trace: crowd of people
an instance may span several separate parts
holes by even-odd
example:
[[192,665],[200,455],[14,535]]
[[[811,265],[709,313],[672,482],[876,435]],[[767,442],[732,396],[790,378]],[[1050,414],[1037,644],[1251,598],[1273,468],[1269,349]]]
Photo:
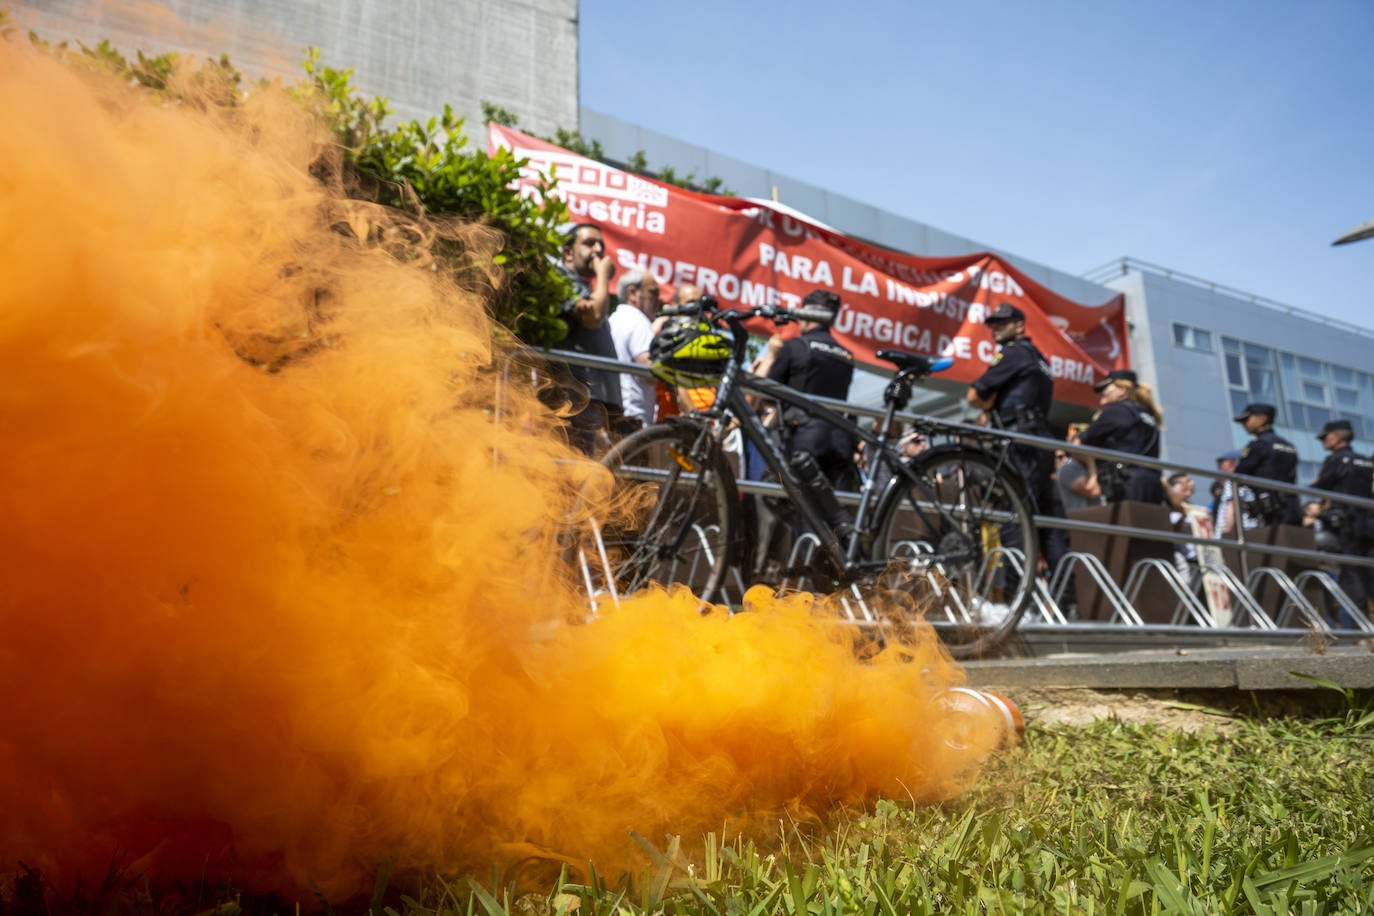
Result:
[[[1051,451],[1030,445],[1015,444],[1010,451],[1039,515],[1060,516],[1095,505],[1128,502],[1167,507],[1173,524],[1196,535],[1235,539],[1237,531],[1275,525],[1302,525],[1313,529],[1317,545],[1334,553],[1374,558],[1374,513],[1332,500],[1301,502],[1292,494],[1234,482],[1232,474],[1297,484],[1298,450],[1274,431],[1275,406],[1252,403],[1234,418],[1253,437],[1243,450],[1220,453],[1208,507],[1194,504],[1195,483],[1187,473],[1164,474],[1155,468],[1132,462],[1130,456],[1159,459],[1165,420],[1149,386],[1131,369],[1116,369],[1095,385],[1101,404],[1089,423],[1069,426],[1061,448]],[[611,290],[615,271],[598,225],[582,222],[569,231],[559,266],[575,290],[562,312],[570,330],[559,348],[648,366],[653,340],[665,327],[657,279],[649,271],[629,270]],[[1048,363],[1027,332],[1024,312],[1005,302],[989,312],[984,321],[999,351],[992,365],[968,387],[966,399],[983,425],[1057,439],[1049,419],[1055,384]],[[667,414],[709,406],[712,389],[681,389],[638,374],[605,369],[570,368],[559,377],[563,393],[574,406],[569,423],[571,442],[588,455]],[[775,334],[751,370],[811,395],[846,400],[854,372],[853,354],[831,335],[830,327],[841,308],[840,298],[830,290],[815,290],[802,302],[812,316],[829,314],[829,321],[801,321],[801,335],[787,341]],[[848,434],[813,417],[770,417],[774,424],[789,424],[789,460],[801,475],[812,474],[811,463],[836,488],[853,489],[865,458]],[[1308,487],[1349,496],[1374,498],[1374,462],[1353,450],[1354,432],[1348,420],[1333,420],[1318,435],[1329,456]],[[1374,594],[1374,569],[1341,564],[1339,585],[1361,609]],[[1069,548],[1066,530],[1042,526],[1040,549],[1048,570],[1053,571]],[[902,448],[913,455],[925,446],[918,433],[893,430]],[[740,464],[744,478],[761,477],[762,462],[745,451]],[[1096,459],[1073,450],[1081,445],[1122,453],[1120,460]],[[685,284],[674,291],[674,304],[696,301],[702,292]],[[1198,567],[1198,549],[1189,543],[1180,550],[1179,563]]]

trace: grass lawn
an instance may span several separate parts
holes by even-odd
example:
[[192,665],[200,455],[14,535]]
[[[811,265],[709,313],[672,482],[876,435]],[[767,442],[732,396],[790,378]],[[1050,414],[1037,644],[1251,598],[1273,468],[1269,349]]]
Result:
[[[1030,726],[1023,745],[992,760],[979,787],[942,806],[917,808],[898,800],[880,802],[868,811],[835,813],[824,825],[780,822],[774,834],[752,838],[637,838],[650,866],[630,888],[603,886],[597,878],[547,877],[533,890],[526,875],[519,891],[502,876],[424,880],[407,895],[383,878],[377,900],[325,909],[418,915],[428,913],[688,914],[1100,912],[1283,913],[1374,912],[1374,713],[1353,698],[1318,690],[1333,703],[1314,714],[1311,701],[1282,714],[1256,707],[1228,712],[1164,701],[1160,721],[1126,722],[1112,717],[1077,725],[1037,725],[1035,707],[1027,707]],[[186,906],[127,888],[83,901],[20,899],[13,883],[0,896],[0,913],[84,911],[114,912],[293,913],[295,904],[230,896]],[[1202,727],[1178,728],[1180,708]]]
[[915,809],[900,802],[883,802],[820,828],[792,825],[770,844],[708,844],[707,855],[684,857],[669,842],[657,851],[657,872],[624,893],[565,883],[545,898],[450,894],[447,904],[471,912],[646,913],[895,913],[1084,912],[1299,913],[1374,912],[1374,713],[1340,701],[1327,715],[1266,713],[1254,708],[1220,716],[1194,710],[1212,723],[1194,731],[1103,718],[1086,725],[1036,728],[1033,716],[1025,745],[993,761],[980,787],[943,806]]

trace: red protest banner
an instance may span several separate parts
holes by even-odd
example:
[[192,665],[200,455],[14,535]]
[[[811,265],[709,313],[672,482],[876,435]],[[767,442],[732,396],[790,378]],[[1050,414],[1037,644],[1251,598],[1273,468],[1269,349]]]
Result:
[[610,253],[620,268],[650,270],[662,286],[696,285],[728,307],[773,304],[795,308],[808,291],[822,287],[839,293],[844,304],[833,331],[862,361],[881,366],[872,354],[885,347],[953,357],[956,364],[941,377],[968,382],[980,377],[998,351],[982,321],[999,303],[1010,302],[1027,314],[1027,331],[1051,365],[1056,399],[1093,407],[1099,402],[1091,386],[1112,369],[1129,367],[1123,295],[1096,307],[1076,303],[1045,288],[996,255],[984,253],[938,258],[907,255],[854,239],[788,209],[753,200],[696,193],[634,175],[493,123],[489,125],[489,148],[508,148],[529,162],[523,174],[532,194],[537,176],[553,173],[573,220],[600,224]]

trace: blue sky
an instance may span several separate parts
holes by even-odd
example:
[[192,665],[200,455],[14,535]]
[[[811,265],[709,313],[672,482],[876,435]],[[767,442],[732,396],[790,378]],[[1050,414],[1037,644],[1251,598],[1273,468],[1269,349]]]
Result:
[[1310,2],[965,2],[777,3],[581,0],[581,101],[585,105],[1075,274],[1127,255],[1368,328],[1374,328],[1374,239],[1334,248],[1330,242],[1374,214],[1374,2],[1346,0]]

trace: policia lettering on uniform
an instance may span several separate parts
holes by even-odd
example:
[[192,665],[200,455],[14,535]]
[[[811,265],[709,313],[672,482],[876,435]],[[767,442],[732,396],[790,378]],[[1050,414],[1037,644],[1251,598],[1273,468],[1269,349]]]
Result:
[[[830,328],[841,307],[839,296],[829,290],[815,290],[803,299],[803,307],[816,314],[829,314],[829,321],[801,321],[801,336],[781,343],[765,371],[768,378],[808,394],[838,400],[847,399],[854,372],[853,354],[834,338]],[[810,454],[832,484],[838,487],[849,487],[854,483],[853,442],[848,433],[819,419],[802,414],[796,417],[785,415],[783,420],[790,428],[789,455],[795,464],[798,455]]]
[[[1261,403],[1248,404],[1234,419],[1255,437],[1243,450],[1235,469],[1235,473],[1295,484],[1299,457],[1295,445],[1275,433],[1272,426],[1277,411],[1273,405]],[[1276,491],[1256,489],[1243,485],[1239,489],[1239,503],[1247,518],[1245,527],[1253,527],[1258,524],[1298,524],[1300,518],[1298,497],[1293,494],[1283,494]]]
[[[995,427],[1042,437],[1049,434],[1048,416],[1053,396],[1053,379],[1049,363],[1026,334],[1024,313],[1014,306],[1003,302],[984,319],[1000,352],[986,372],[973,382],[966,395],[967,401],[985,411]],[[1039,515],[1062,515],[1052,480],[1053,456],[1051,452],[1031,446],[1013,445],[1009,455],[1020,471]],[[1067,550],[1067,535],[1063,529],[1041,529],[1042,551],[1052,571]]]

